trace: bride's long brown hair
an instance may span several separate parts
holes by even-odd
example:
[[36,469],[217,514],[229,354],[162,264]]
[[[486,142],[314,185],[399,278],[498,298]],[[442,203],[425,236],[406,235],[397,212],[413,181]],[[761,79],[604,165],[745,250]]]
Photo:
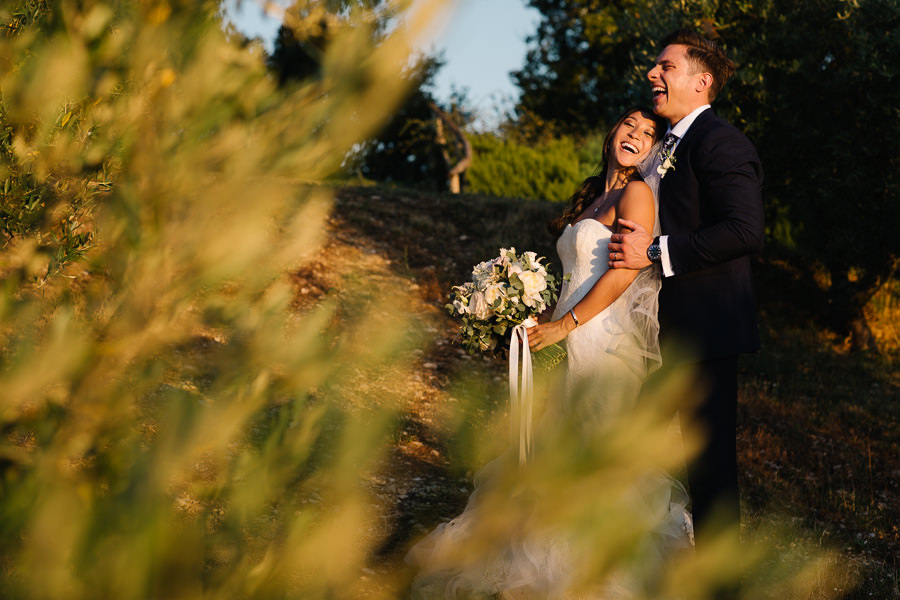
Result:
[[[604,138],[601,164],[593,175],[584,180],[580,187],[569,199],[569,207],[562,215],[548,224],[549,231],[556,236],[560,235],[565,228],[599,195],[605,192],[606,179],[611,143],[618,129],[627,118],[636,112],[640,112],[642,116],[653,121],[655,125],[653,144],[657,143],[662,137],[667,128],[667,124],[664,119],[656,115],[648,108],[641,106],[633,106],[626,110],[609,130]],[[620,176],[626,184],[632,181],[640,179],[638,168],[634,166],[624,169]]]

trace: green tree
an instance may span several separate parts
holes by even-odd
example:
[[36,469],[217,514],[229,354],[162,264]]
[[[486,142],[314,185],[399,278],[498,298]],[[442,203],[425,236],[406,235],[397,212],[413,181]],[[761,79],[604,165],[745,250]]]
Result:
[[[439,57],[418,56],[403,72],[408,94],[404,102],[378,132],[348,156],[343,169],[344,175],[357,175],[377,181],[394,182],[437,190],[446,189],[447,167],[443,157],[445,146],[440,143],[435,127],[436,116],[431,106],[436,104],[432,89],[433,79],[443,63]],[[286,11],[284,21],[277,34],[272,55],[267,59],[281,86],[289,86],[319,78],[326,50],[335,37],[348,30],[359,31],[376,46],[386,37],[389,23],[394,16],[382,0],[345,0],[333,2],[329,8],[298,2]]]
[[820,308],[832,329],[850,336],[856,348],[874,348],[874,342],[862,309],[895,269],[900,252],[900,242],[892,230],[900,218],[900,169],[892,141],[900,138],[900,88],[895,84],[900,76],[900,66],[891,58],[900,55],[900,3],[894,0],[869,0],[857,3],[830,1],[807,3],[776,2],[767,6],[765,23],[749,18],[746,28],[759,33],[734,40],[745,70],[729,97],[732,111],[756,139],[767,174],[767,196],[772,237],[806,273],[821,273],[826,305]]
[[597,129],[605,129],[629,103],[627,77],[634,68],[634,49],[646,44],[638,28],[628,27],[630,11],[638,11],[636,16],[640,19],[642,2],[623,0],[601,3],[589,0],[529,0],[528,4],[540,12],[541,18],[536,32],[528,38],[529,47],[524,66],[511,76],[522,92],[516,110],[517,117],[525,121],[536,118],[552,131],[579,136]]
[[653,0],[634,0],[597,7],[589,0],[531,0],[544,16],[529,53],[529,65],[516,76],[524,95],[518,109],[554,123],[569,122],[565,127],[583,129],[614,115],[624,105],[648,99],[645,74],[659,51],[657,41],[676,27],[689,26],[721,41],[739,69],[715,103],[716,110],[745,131],[758,148],[766,174],[766,199],[771,252],[784,252],[805,277],[816,275],[827,303],[812,312],[825,317],[824,324],[850,336],[857,347],[870,349],[874,345],[862,309],[895,267],[900,251],[900,242],[889,227],[899,221],[897,154],[885,147],[900,134],[900,88],[895,85],[900,69],[890,57],[900,55],[900,3],[896,0],[869,0],[851,3],[835,0],[798,3],[785,0],[757,0],[735,3],[700,0],[674,5]]
[[432,80],[442,65],[439,58],[419,57],[419,62],[408,69],[405,74],[410,92],[406,99],[378,133],[363,144],[357,155],[353,157],[351,168],[364,177],[377,181],[398,183],[438,191],[447,190],[448,167],[443,156],[447,143],[440,141],[436,127],[437,117],[432,107],[438,104],[433,95]]
[[329,45],[344,32],[350,29],[361,32],[374,44],[383,39],[385,26],[395,12],[388,10],[377,12],[384,4],[383,0],[330,0],[326,2],[296,2],[285,11],[284,20],[276,35],[273,52],[267,61],[282,85],[292,81],[302,81],[322,75],[321,68]]

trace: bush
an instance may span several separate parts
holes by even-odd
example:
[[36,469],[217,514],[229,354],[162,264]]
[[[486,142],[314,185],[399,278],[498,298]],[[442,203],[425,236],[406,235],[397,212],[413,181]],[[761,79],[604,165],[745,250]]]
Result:
[[[573,138],[563,137],[547,140],[534,145],[527,145],[509,138],[505,139],[489,133],[472,136],[471,140],[474,154],[473,164],[466,174],[469,192],[505,197],[514,197],[564,202],[569,198],[584,178],[592,173],[600,161],[601,156],[585,156],[582,147],[577,146]],[[592,144],[583,148],[593,148]]]

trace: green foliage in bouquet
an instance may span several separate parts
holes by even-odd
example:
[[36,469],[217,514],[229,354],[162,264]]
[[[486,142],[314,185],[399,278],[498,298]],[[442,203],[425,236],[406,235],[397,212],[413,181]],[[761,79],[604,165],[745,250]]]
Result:
[[[450,314],[460,319],[460,344],[471,353],[508,349],[513,328],[531,318],[535,318],[550,307],[558,298],[559,282],[535,252],[516,253],[515,248],[502,248],[497,258],[480,263],[473,268],[471,280],[453,288],[450,295],[450,303],[445,306]],[[566,355],[557,346],[541,364],[555,365]]]

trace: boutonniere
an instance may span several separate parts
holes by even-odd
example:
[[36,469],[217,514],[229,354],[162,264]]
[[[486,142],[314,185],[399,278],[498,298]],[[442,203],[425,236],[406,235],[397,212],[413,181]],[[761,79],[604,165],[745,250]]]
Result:
[[674,171],[676,159],[670,149],[665,151],[659,151],[659,157],[661,162],[657,169],[657,171],[662,179],[663,179],[670,169]]

